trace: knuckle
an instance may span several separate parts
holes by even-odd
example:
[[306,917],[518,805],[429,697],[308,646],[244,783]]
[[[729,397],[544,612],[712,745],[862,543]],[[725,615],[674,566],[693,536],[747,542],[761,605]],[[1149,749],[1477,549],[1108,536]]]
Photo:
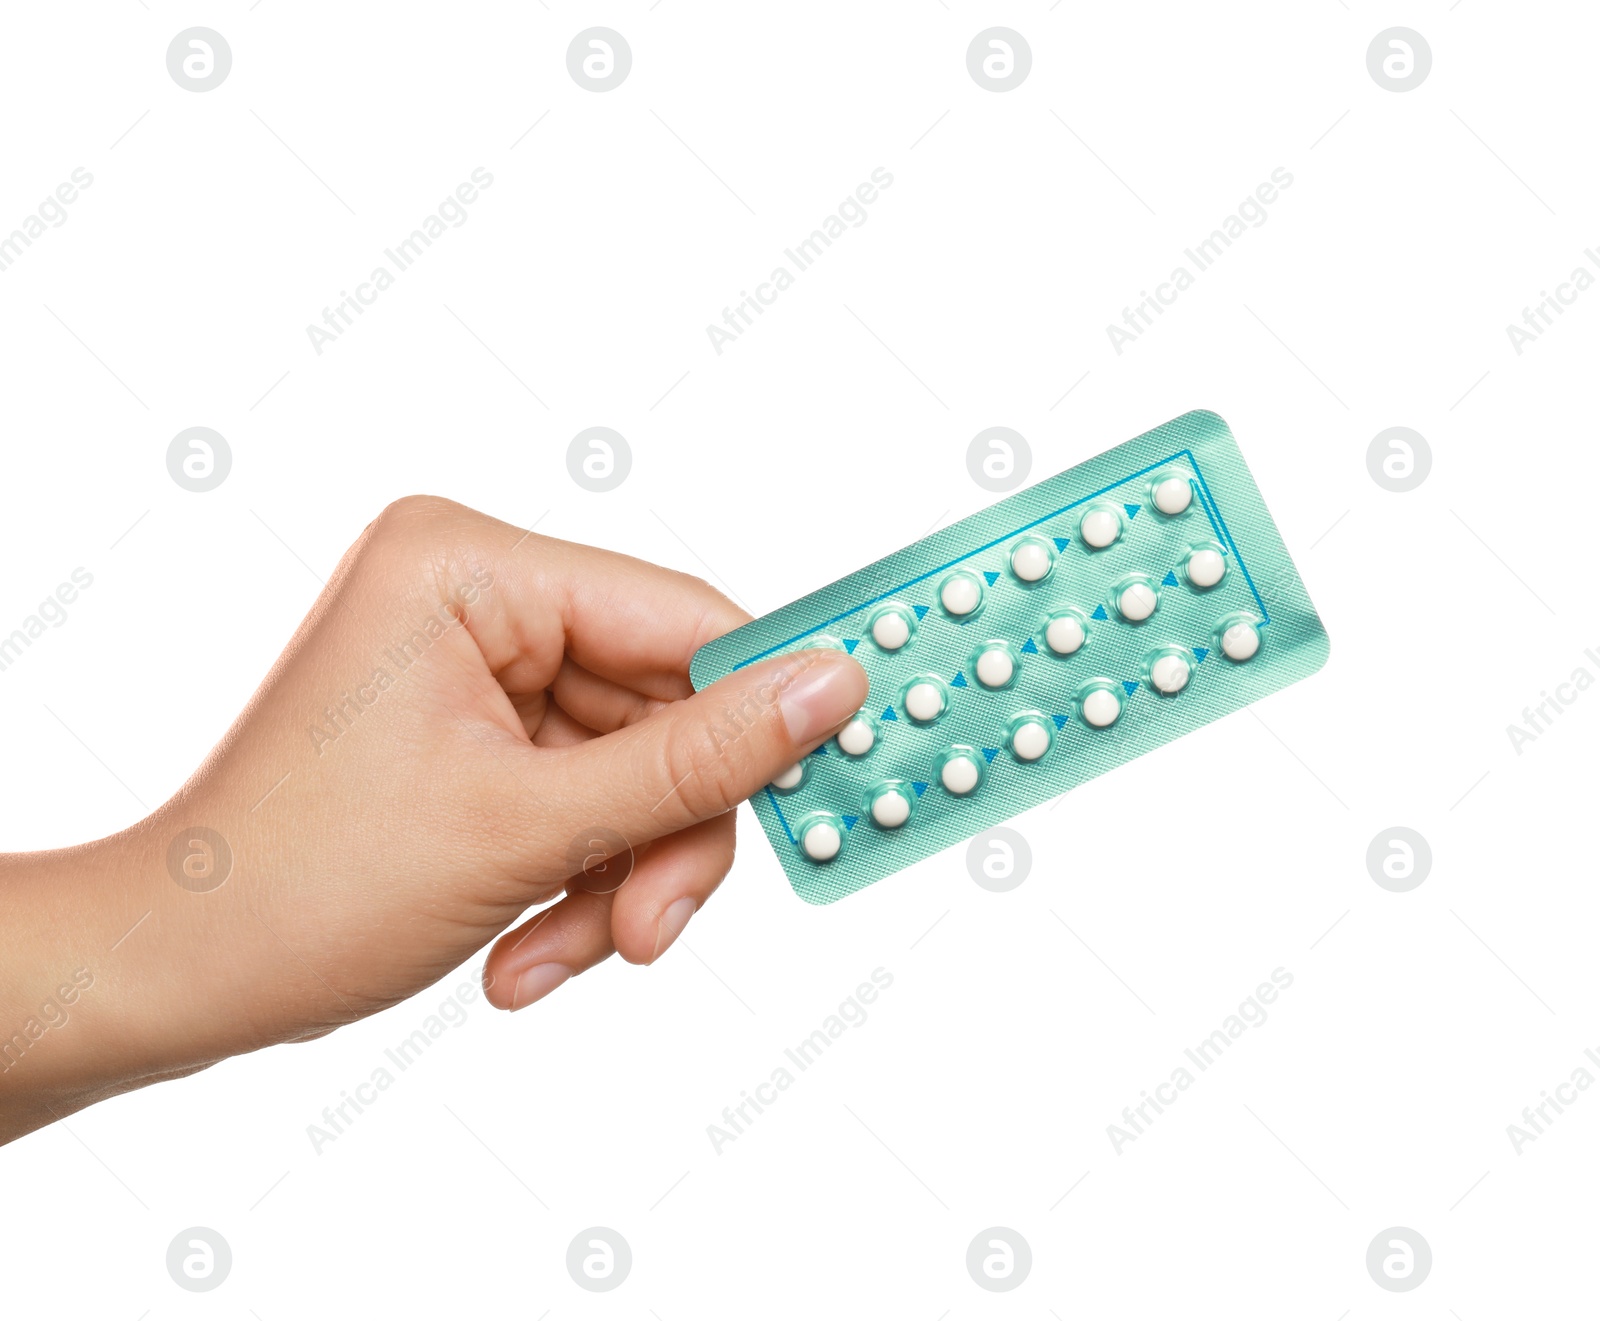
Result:
[[666,779],[668,797],[678,799],[683,812],[694,819],[705,819],[731,810],[743,797],[737,758],[729,745],[706,730],[696,729],[666,740],[662,749],[663,773]]
[[682,571],[673,571],[673,583],[681,599],[698,603],[696,607],[697,616],[695,634],[698,645],[718,637],[752,618],[744,608],[732,600],[722,589],[705,578]]
[[442,497],[420,494],[412,494],[397,499],[386,506],[371,526],[371,532],[374,538],[381,541],[408,541],[434,532],[453,519],[461,507]]
[[710,583],[707,578],[684,571],[674,571],[674,577],[677,586],[690,592],[726,599],[721,591]]
[[419,572],[425,582],[450,578],[445,570],[460,560],[463,546],[470,544],[473,512],[445,498],[420,494],[404,496],[388,504],[366,529],[351,553],[354,562],[388,580],[399,579],[414,580]]

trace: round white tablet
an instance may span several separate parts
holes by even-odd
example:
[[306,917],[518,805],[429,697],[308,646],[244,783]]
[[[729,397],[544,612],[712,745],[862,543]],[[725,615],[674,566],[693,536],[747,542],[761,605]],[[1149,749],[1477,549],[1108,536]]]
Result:
[[1237,661],[1249,660],[1259,650],[1260,636],[1255,626],[1248,623],[1238,623],[1229,627],[1224,633],[1222,639],[1222,648],[1226,656]]
[[1017,726],[1012,735],[1011,746],[1013,753],[1019,760],[1026,761],[1038,760],[1050,747],[1050,735],[1047,727],[1036,721],[1030,720]]
[[1103,548],[1112,544],[1120,536],[1121,527],[1120,520],[1114,512],[1104,509],[1095,509],[1086,514],[1080,523],[1079,530],[1081,538],[1092,548]]
[[1194,585],[1201,588],[1210,588],[1221,580],[1225,571],[1225,562],[1222,555],[1214,549],[1208,547],[1196,551],[1188,557],[1185,567],[1186,575]]
[[1119,612],[1128,620],[1138,622],[1149,618],[1156,608],[1157,599],[1155,593],[1149,585],[1143,582],[1134,582],[1123,589],[1118,596],[1117,604]]
[[968,794],[976,787],[979,777],[979,771],[975,762],[967,755],[952,756],[941,768],[941,781],[945,789],[953,794],[960,795]]
[[1022,581],[1034,582],[1044,578],[1051,568],[1051,557],[1047,549],[1039,542],[1025,541],[1016,546],[1011,553],[1010,562],[1013,573]]
[[914,684],[906,693],[904,700],[906,712],[911,718],[921,721],[930,721],[942,714],[944,707],[943,693],[937,685],[925,681]]
[[874,820],[881,828],[896,828],[904,824],[910,815],[910,804],[904,795],[896,789],[885,789],[874,798],[871,805],[871,812]]
[[1075,616],[1065,615],[1049,620],[1046,631],[1046,642],[1049,648],[1058,655],[1070,655],[1083,646],[1086,636],[1082,623]]
[[836,739],[841,750],[851,756],[862,756],[871,750],[875,743],[876,732],[871,722],[864,717],[857,716],[841,729]]
[[1120,713],[1121,703],[1116,694],[1107,689],[1095,689],[1086,696],[1082,704],[1082,715],[1086,722],[1095,728],[1103,728],[1113,723]]
[[884,650],[893,651],[903,647],[910,638],[910,627],[904,616],[897,611],[891,611],[879,616],[872,625],[872,635],[875,643]]
[[1189,479],[1175,476],[1164,479],[1156,485],[1152,494],[1153,502],[1158,510],[1169,515],[1174,515],[1184,512],[1190,505],[1192,498],[1192,488]]
[[951,615],[962,616],[969,614],[977,607],[980,597],[980,590],[976,579],[966,575],[955,575],[946,581],[942,587],[940,597],[942,605]]
[[1015,668],[1013,659],[1009,651],[1001,647],[995,647],[984,651],[978,657],[975,668],[976,675],[980,683],[989,688],[1001,687],[1010,682],[1014,674]]
[[1181,691],[1190,679],[1190,666],[1184,658],[1173,654],[1168,654],[1157,658],[1151,669],[1151,682],[1156,689],[1162,693],[1171,694]]
[[773,787],[781,791],[788,791],[797,787],[803,778],[804,770],[804,763],[796,763],[782,772],[771,782]]
[[837,826],[828,821],[816,821],[804,831],[802,846],[806,854],[815,861],[828,861],[837,855],[842,845],[842,836]]

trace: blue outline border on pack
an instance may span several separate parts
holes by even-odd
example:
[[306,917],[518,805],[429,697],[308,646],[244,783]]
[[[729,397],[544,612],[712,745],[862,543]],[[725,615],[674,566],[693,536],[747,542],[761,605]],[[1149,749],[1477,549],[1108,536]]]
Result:
[[[1180,458],[1186,458],[1193,469],[1200,488],[1202,507],[1214,531],[1231,551],[1261,613],[1263,628],[1271,622],[1268,610],[1248,570],[1192,451],[1183,449],[1090,494],[1036,519],[900,585],[754,655],[732,667],[737,671],[829,626],[847,619],[868,608],[996,546],[1055,518],[1089,501],[1107,494]],[[764,791],[790,843],[798,843],[770,785]]]

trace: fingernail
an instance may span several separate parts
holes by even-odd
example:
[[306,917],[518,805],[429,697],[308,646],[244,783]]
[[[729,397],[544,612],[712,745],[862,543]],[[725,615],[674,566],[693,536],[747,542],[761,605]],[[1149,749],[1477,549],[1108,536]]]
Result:
[[681,934],[696,911],[698,905],[694,899],[686,896],[676,901],[665,910],[659,920],[655,949],[650,962],[655,961]]
[[552,992],[573,975],[573,969],[557,963],[546,963],[533,966],[518,976],[515,986],[511,1006],[513,1012],[526,1007]]
[[813,659],[809,658],[793,673],[782,690],[780,708],[790,736],[797,746],[813,743],[842,723],[859,708],[867,694],[866,674],[859,664],[842,655],[821,652]]

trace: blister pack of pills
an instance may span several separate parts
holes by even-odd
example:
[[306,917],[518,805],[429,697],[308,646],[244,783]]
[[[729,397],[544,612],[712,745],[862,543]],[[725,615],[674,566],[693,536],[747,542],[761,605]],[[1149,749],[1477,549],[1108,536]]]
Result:
[[696,690],[759,660],[808,648],[842,648],[862,664],[870,680],[868,703],[846,727],[751,800],[795,891],[809,903],[830,903],[1315,672],[1328,658],[1328,638],[1227,425],[1214,413],[1196,410],[1043,481],[705,645],[694,655],[690,674]]

